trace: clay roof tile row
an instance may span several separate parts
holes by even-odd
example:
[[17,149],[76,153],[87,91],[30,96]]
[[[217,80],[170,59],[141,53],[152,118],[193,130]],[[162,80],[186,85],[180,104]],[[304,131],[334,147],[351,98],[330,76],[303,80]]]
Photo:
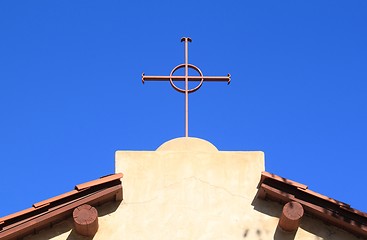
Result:
[[39,229],[48,226],[52,223],[60,221],[69,216],[75,207],[77,207],[83,204],[99,204],[113,200],[122,200],[122,190],[121,179],[123,176],[122,172],[116,174],[108,175],[92,181],[77,185],[76,185],[74,190],[68,192],[34,204],[33,203],[32,207],[10,215],[0,218],[0,239],[3,240],[17,239],[32,233],[35,229]]
[[328,197],[308,189],[307,185],[300,184],[294,181],[266,172],[262,172],[260,181],[258,185],[258,192],[257,197],[263,199],[268,199],[279,202],[283,204],[292,201],[299,202],[304,208],[305,212],[318,218],[325,222],[330,223],[347,231],[359,237],[367,238],[367,214],[361,211],[352,208],[347,204]]

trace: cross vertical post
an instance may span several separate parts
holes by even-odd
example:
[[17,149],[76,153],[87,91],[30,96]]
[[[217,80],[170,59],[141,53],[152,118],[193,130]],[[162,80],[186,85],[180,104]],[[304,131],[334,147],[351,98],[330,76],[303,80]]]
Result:
[[188,137],[188,120],[189,122],[188,115],[189,112],[188,107],[189,103],[188,102],[188,91],[189,87],[188,78],[188,44],[189,40],[191,43],[191,39],[189,38],[182,38],[180,42],[185,41],[185,137]]
[[[143,85],[147,81],[169,81],[172,87],[177,91],[185,94],[185,137],[188,137],[188,130],[189,126],[188,122],[189,120],[188,116],[189,112],[188,107],[189,102],[188,101],[189,94],[194,92],[198,90],[202,85],[204,81],[225,82],[230,83],[231,79],[231,75],[229,74],[226,76],[204,76],[199,68],[193,64],[189,64],[188,59],[188,43],[193,41],[188,37],[183,37],[180,42],[184,42],[184,54],[185,58],[183,64],[180,64],[173,68],[169,76],[147,76],[142,72],[142,79]],[[185,76],[179,76],[173,75],[177,70],[185,67]],[[185,81],[185,85],[184,89],[180,88],[175,85],[174,81]],[[196,87],[189,89],[189,81],[195,81],[200,83]],[[200,76],[189,76],[189,68],[194,69]]]

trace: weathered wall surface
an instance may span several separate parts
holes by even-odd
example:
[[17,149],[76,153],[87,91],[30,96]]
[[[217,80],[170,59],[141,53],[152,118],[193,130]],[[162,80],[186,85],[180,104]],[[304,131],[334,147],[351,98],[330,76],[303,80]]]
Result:
[[[296,233],[285,233],[277,229],[278,219],[281,212],[282,206],[276,203],[260,200],[255,200],[260,174],[264,169],[264,154],[260,152],[220,152],[210,143],[200,139],[192,138],[179,138],[167,142],[155,151],[116,151],[116,172],[124,172],[123,185],[123,192],[124,200],[120,203],[110,203],[98,208],[99,212],[99,230],[93,239],[158,239],[246,239],[257,240],[275,239],[279,240],[304,239],[320,239],[347,240],[356,238],[348,233],[331,226],[327,226],[320,221],[304,216],[301,226]],[[72,223],[70,219],[28,239],[86,239],[79,236],[72,230]]]

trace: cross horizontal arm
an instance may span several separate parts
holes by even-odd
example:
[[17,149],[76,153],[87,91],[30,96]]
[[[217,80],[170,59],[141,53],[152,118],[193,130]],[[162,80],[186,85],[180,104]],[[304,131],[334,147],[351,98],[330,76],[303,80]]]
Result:
[[[229,73],[227,76],[188,76],[188,80],[191,81],[198,81],[200,82],[201,80],[208,81],[217,82],[215,81],[222,82],[226,82],[229,84],[231,80],[231,77]],[[185,76],[145,76],[143,73],[142,77],[142,81],[143,83],[146,81],[170,81],[171,78],[174,81],[185,81]]]

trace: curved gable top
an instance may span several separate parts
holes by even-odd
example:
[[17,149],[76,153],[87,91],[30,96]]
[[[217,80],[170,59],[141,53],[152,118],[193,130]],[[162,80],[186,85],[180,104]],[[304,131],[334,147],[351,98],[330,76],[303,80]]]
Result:
[[208,141],[199,138],[189,137],[179,137],[181,138],[176,138],[168,141],[164,143],[159,147],[158,147],[156,151],[178,151],[207,152],[217,152],[218,150],[213,144]]

